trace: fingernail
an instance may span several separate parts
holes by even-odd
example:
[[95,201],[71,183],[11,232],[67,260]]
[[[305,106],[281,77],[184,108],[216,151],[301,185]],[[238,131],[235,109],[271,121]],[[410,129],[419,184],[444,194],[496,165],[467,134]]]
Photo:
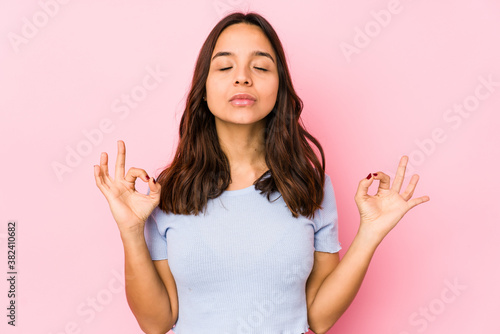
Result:
[[150,177],[147,175],[146,174],[146,178],[149,182]]
[[370,179],[372,176],[371,172],[366,178],[366,179]]
[[373,173],[373,176],[377,176],[378,174],[377,173]]
[[153,183],[156,184],[156,182],[154,178],[153,179]]

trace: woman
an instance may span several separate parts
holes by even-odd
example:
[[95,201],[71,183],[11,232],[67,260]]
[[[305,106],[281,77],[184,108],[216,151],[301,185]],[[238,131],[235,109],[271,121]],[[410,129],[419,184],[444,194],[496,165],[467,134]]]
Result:
[[[155,181],[144,169],[130,168],[125,176],[125,143],[119,140],[114,181],[108,175],[107,154],[102,152],[100,166],[94,166],[95,182],[106,198],[119,228],[124,247],[127,301],[141,328],[147,333],[165,333],[171,329],[177,334],[206,333],[303,333],[310,329],[317,333],[325,333],[340,317],[352,301],[360,286],[375,249],[408,210],[429,200],[428,196],[411,199],[419,177],[415,174],[403,194],[399,194],[408,158],[402,156],[392,188],[389,176],[382,172],[371,173],[360,181],[355,198],[361,220],[358,233],[340,263],[338,254],[337,211],[331,180],[324,170],[324,155],[320,143],[302,127],[299,119],[303,103],[294,91],[281,43],[271,25],[261,15],[236,13],[223,18],[210,33],[200,51],[179,132],[180,138],[175,157]],[[137,192],[134,185],[138,177],[149,185],[148,195]],[[377,194],[372,197],[366,193],[375,179],[380,181]],[[321,155],[321,164],[307,140],[316,145]]]

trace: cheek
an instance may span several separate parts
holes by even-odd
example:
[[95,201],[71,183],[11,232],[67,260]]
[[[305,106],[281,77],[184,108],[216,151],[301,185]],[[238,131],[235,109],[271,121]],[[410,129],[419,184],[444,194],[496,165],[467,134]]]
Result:
[[266,90],[266,99],[269,100],[269,103],[273,102],[272,103],[273,107],[276,100],[279,86],[279,83],[278,78],[268,85],[268,86]]
[[220,95],[224,93],[224,88],[220,81],[213,78],[210,78],[210,76],[207,79],[205,87],[206,85],[207,99],[209,95],[210,96],[215,97],[220,97]]
[[218,112],[223,106],[223,90],[220,84],[217,84],[217,80],[215,80],[209,76],[206,82],[206,95],[207,99],[206,103],[210,112],[214,114],[218,114]]
[[213,85],[212,81],[210,77],[210,74],[207,79],[205,84],[205,88],[207,96],[207,98],[209,94],[210,96],[213,89]]

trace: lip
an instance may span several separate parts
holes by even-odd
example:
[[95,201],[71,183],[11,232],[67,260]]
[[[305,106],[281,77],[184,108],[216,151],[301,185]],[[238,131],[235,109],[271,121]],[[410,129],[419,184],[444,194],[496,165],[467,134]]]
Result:
[[230,102],[234,101],[235,100],[243,100],[256,101],[256,98],[253,96],[249,94],[245,93],[240,93],[233,95],[229,101]]

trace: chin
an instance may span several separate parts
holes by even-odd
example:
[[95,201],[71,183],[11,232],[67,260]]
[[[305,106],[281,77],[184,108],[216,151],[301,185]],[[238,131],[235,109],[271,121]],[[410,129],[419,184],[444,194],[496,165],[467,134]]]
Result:
[[219,117],[220,121],[221,120],[228,123],[243,124],[250,124],[258,122],[265,118],[266,115],[260,115],[254,111],[250,110],[232,110],[225,114],[228,116],[223,118]]

